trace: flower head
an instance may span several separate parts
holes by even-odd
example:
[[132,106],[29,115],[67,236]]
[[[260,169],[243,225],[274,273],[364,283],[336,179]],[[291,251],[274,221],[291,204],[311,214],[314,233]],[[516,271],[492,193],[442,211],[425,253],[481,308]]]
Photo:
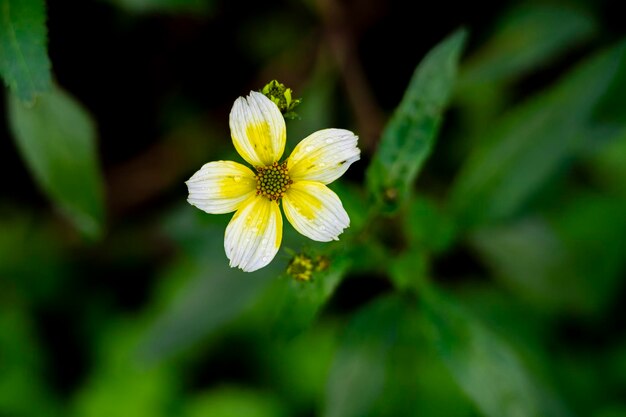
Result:
[[287,219],[298,232],[316,241],[338,240],[338,236],[349,226],[349,218],[339,198],[326,185],[343,175],[351,164],[360,159],[360,151],[357,147],[357,137],[351,131],[340,129],[324,129],[310,135],[299,143],[288,158],[281,164],[280,159],[284,151],[286,139],[285,121],[276,104],[261,93],[250,92],[249,97],[236,99],[230,114],[230,127],[233,143],[238,153],[256,172],[241,164],[230,161],[215,161],[206,164],[186,182],[189,190],[188,202],[208,213],[219,214],[236,211],[226,229],[224,246],[231,267],[237,267],[250,273],[269,264],[278,251],[282,238],[282,216],[279,206],[281,202]]

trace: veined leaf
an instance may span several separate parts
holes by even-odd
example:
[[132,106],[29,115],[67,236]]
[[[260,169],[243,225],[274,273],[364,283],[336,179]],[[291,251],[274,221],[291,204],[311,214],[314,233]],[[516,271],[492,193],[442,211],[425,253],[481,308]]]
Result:
[[60,88],[55,87],[48,93],[41,95],[33,106],[27,107],[14,95],[9,96],[9,119],[15,141],[25,162],[41,188],[79,230],[91,237],[96,237],[101,233],[104,220],[103,185],[97,157],[96,140],[96,129],[90,116],[81,105]]
[[427,327],[427,336],[457,383],[483,414],[488,417],[564,417],[572,415],[561,402],[540,379],[533,374],[510,344],[489,329],[454,301],[430,289],[422,293],[422,309]]
[[455,84],[458,62],[467,34],[462,30],[456,32],[434,48],[422,61],[417,68],[402,100],[383,132],[379,146],[368,169],[367,176],[369,190],[379,202],[383,203],[388,211],[392,211],[405,201],[416,178],[425,160],[429,156],[438,132],[444,110],[448,103]]
[[0,0],[0,73],[17,98],[25,103],[33,104],[38,94],[48,91],[51,87],[51,67],[46,48],[47,38],[47,31],[45,23],[45,7],[44,0]]
[[484,222],[506,219],[513,215],[545,184],[567,166],[567,162],[581,149],[587,139],[588,125],[596,105],[607,91],[626,58],[626,42],[616,46],[586,60],[554,87],[514,109],[490,130],[489,135],[472,154],[459,174],[451,195],[453,209],[462,224],[469,227]]

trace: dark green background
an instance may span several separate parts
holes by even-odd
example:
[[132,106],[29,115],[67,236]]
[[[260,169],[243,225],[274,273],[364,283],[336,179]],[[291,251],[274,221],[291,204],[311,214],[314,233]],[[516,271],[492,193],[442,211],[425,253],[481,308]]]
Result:
[[[381,1],[49,0],[47,4],[48,52],[55,81],[92,116],[93,125],[61,98],[49,105],[58,130],[41,129],[51,142],[25,149],[14,123],[33,126],[27,110],[5,88],[0,106],[0,212],[0,416],[154,417],[165,416],[487,416],[491,417],[626,416],[626,322],[622,303],[626,292],[626,30],[616,1],[514,2],[421,2]],[[351,218],[351,227],[336,244],[318,244],[299,237],[286,221],[283,247],[271,265],[251,275],[230,269],[223,251],[223,231],[231,215],[208,215],[187,204],[185,181],[208,160],[239,159],[230,142],[227,116],[235,99],[275,78],[289,85],[304,102],[297,110],[302,120],[288,121],[288,152],[307,134],[325,127],[349,128],[359,135],[362,157],[334,186]],[[296,282],[284,272],[294,251],[328,258],[331,266],[308,283]],[[53,154],[66,136],[65,126],[83,123],[88,140],[70,147],[68,160],[57,159],[49,172],[40,174],[31,159]],[[92,199],[100,181],[103,177],[104,200]],[[94,145],[98,161],[89,158]]]

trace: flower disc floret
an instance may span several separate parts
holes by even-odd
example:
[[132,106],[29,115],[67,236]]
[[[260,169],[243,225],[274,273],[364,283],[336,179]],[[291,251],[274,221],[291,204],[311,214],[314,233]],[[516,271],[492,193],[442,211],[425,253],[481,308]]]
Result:
[[254,178],[257,180],[256,195],[262,195],[273,201],[277,201],[282,198],[287,190],[293,182],[288,175],[287,163],[278,164],[278,162],[274,162],[272,165],[265,167],[256,167],[257,173]]

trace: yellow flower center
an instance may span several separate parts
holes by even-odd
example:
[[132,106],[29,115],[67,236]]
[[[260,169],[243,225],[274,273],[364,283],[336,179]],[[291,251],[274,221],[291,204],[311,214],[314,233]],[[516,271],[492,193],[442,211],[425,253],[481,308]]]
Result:
[[264,167],[256,167],[257,173],[254,178],[257,180],[256,194],[264,196],[271,200],[277,201],[284,196],[284,194],[293,182],[288,175],[287,162],[279,164],[275,161],[272,165]]

